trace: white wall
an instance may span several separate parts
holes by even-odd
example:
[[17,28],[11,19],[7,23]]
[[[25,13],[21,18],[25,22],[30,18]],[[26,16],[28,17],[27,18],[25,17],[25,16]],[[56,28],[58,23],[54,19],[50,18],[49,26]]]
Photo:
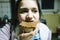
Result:
[[3,15],[8,15],[9,19],[11,19],[11,9],[9,0],[0,0],[0,17],[3,18],[5,16]]
[[58,0],[58,4],[59,12],[60,14],[60,0]]
[[11,9],[10,11],[11,7],[10,9],[10,3],[4,3],[2,4],[3,8],[3,18],[5,14],[6,15],[9,17],[10,20],[11,16]]
[[0,17],[2,17],[2,7],[1,9],[2,4],[0,2]]

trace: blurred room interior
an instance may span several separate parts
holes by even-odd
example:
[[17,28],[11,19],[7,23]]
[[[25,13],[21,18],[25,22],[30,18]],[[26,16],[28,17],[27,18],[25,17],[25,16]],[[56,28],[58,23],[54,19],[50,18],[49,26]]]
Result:
[[[52,32],[52,40],[60,40],[60,0],[39,0],[39,2],[41,5],[42,12],[42,16],[41,19],[42,17],[41,22],[45,24],[49,27]],[[4,17],[7,16],[7,18],[6,19],[10,21],[10,22],[16,20],[15,18],[16,14],[15,7],[15,2],[18,0],[0,0],[0,28],[2,28],[3,22]]]

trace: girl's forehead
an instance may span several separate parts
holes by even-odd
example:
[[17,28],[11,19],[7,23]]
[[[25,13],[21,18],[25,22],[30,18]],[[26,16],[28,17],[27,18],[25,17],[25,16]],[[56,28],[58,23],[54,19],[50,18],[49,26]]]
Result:
[[25,3],[29,3],[36,2],[36,0],[23,0],[20,2]]
[[28,7],[26,8],[31,7],[36,7],[37,9],[37,4],[35,0],[22,0],[20,4],[20,8],[24,7]]

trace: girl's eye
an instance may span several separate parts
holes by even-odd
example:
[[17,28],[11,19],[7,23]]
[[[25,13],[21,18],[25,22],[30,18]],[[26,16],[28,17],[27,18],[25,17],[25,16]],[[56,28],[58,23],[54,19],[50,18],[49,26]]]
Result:
[[39,11],[35,8],[33,8],[32,11],[33,12],[35,13]]
[[19,11],[19,13],[24,13],[28,12],[28,9],[24,8],[21,8]]
[[36,13],[38,11],[36,10],[32,10],[32,12]]
[[27,10],[23,9],[25,10],[20,10],[20,13],[25,13],[29,11]]

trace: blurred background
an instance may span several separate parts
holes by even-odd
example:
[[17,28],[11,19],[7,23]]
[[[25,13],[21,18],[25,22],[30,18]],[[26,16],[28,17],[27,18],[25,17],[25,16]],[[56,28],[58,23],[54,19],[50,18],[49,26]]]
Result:
[[[41,19],[42,17],[41,22],[45,24],[49,27],[52,32],[52,40],[60,40],[60,0],[39,0],[40,6],[42,11],[42,15]],[[10,20],[15,20],[16,13],[15,8],[15,4],[17,0],[0,0],[0,28],[3,27],[1,25],[3,25],[3,20],[6,19],[12,21]]]

